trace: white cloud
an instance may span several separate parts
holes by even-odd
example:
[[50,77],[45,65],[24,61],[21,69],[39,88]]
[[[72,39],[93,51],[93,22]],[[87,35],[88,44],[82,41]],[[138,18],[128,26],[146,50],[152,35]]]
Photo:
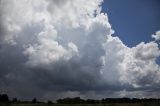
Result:
[[55,41],[57,37],[57,33],[53,26],[50,25],[43,31],[38,34],[37,39],[37,43],[29,46],[24,52],[24,54],[29,56],[29,59],[27,63],[28,64],[32,66],[36,66],[47,65],[51,63],[53,63],[61,59],[68,60],[75,54],[75,56],[78,52],[78,49],[76,45],[73,43],[69,42],[67,48],[65,48],[57,42]]
[[[159,79],[157,75],[158,74],[160,70],[159,71],[159,66],[156,62],[156,58],[159,57],[160,53],[158,46],[155,42],[151,42],[149,43],[145,43],[147,44],[141,43],[137,45],[137,46],[130,49],[129,54],[126,54],[122,63],[121,64],[122,68],[123,67],[121,71],[122,71],[121,76],[121,80],[130,84],[134,86],[135,87],[139,87],[150,86],[158,81],[155,80],[155,78],[157,78]],[[127,53],[129,52],[125,52],[123,53]]]
[[153,38],[158,41],[159,39],[160,41],[160,31],[157,31],[156,34],[152,35]]
[[101,71],[102,71],[103,76],[107,83],[115,84],[119,83],[123,84],[127,84],[131,85],[136,88],[139,87],[152,86],[153,84],[160,83],[159,80],[160,80],[159,76],[160,70],[159,71],[159,66],[156,62],[156,60],[160,55],[160,51],[158,47],[158,44],[154,42],[144,43],[143,42],[132,48],[125,46],[121,40],[117,37],[109,37],[105,45],[104,45],[106,52],[105,58],[104,61],[104,65]]

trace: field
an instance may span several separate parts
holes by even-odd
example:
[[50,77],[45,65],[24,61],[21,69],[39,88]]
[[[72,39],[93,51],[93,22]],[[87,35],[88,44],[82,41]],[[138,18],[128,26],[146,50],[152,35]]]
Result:
[[1,102],[0,106],[160,106],[160,103],[117,103],[103,104],[50,104],[44,103],[26,104],[15,103],[9,104],[2,104]]

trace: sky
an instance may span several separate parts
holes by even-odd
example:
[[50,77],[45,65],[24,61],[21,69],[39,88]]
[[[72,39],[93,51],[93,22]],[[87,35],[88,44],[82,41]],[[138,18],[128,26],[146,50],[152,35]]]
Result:
[[146,42],[148,42],[152,40],[150,36],[156,31],[160,29],[160,20],[159,22],[160,16],[160,11],[159,13],[160,7],[160,1],[158,0],[118,0],[104,0],[104,2],[102,5],[102,11],[107,12],[109,19],[110,22],[112,26],[115,31],[115,35],[120,37],[123,42],[130,47],[134,46],[143,41]]
[[129,1],[125,0],[118,1],[112,0],[45,0],[0,0],[0,93],[7,93],[11,98],[16,97],[25,100],[31,100],[34,96],[39,100],[54,100],[66,97],[80,97],[84,99],[100,99],[110,97],[135,97],[139,98],[146,97],[160,97],[160,66],[159,62],[160,52],[160,31],[159,20],[160,15],[158,12],[159,8],[159,0],[154,0],[150,1],[146,0],[133,0]]

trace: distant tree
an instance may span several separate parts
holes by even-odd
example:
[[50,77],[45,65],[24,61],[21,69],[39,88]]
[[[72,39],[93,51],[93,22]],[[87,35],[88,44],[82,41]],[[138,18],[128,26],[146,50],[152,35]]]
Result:
[[48,100],[47,104],[49,105],[54,103],[53,102],[49,100]]
[[32,101],[32,103],[37,103],[37,99],[35,98],[33,98]]
[[100,101],[91,99],[87,99],[86,102],[88,104],[95,104],[100,103]]
[[3,102],[8,102],[9,100],[9,98],[7,94],[1,94],[0,97],[0,101]]
[[59,99],[58,98],[57,103],[64,104],[78,104],[85,103],[85,100],[84,100],[79,97],[74,97],[76,98],[69,98]]
[[19,101],[16,99],[18,98],[13,98],[12,102],[14,102],[14,103]]

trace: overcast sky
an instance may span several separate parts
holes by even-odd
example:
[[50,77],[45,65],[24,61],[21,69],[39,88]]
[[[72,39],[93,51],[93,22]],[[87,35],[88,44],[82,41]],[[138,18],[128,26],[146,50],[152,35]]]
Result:
[[[158,61],[160,56],[160,50],[159,46],[160,36],[159,16],[160,16],[158,12],[160,3],[156,0],[151,3],[146,0],[143,0],[134,2],[124,2],[127,0],[121,0],[121,2],[112,2],[112,0],[42,0],[0,0],[0,93],[6,93],[11,97],[17,97],[21,99],[29,100],[36,96],[40,100],[55,100],[59,98],[70,97],[75,97],[79,96],[83,98],[99,99],[109,97],[160,97],[160,66]],[[139,9],[142,6],[144,10]],[[145,13],[146,9],[150,11],[146,12]],[[135,17],[132,15],[138,15]]]

